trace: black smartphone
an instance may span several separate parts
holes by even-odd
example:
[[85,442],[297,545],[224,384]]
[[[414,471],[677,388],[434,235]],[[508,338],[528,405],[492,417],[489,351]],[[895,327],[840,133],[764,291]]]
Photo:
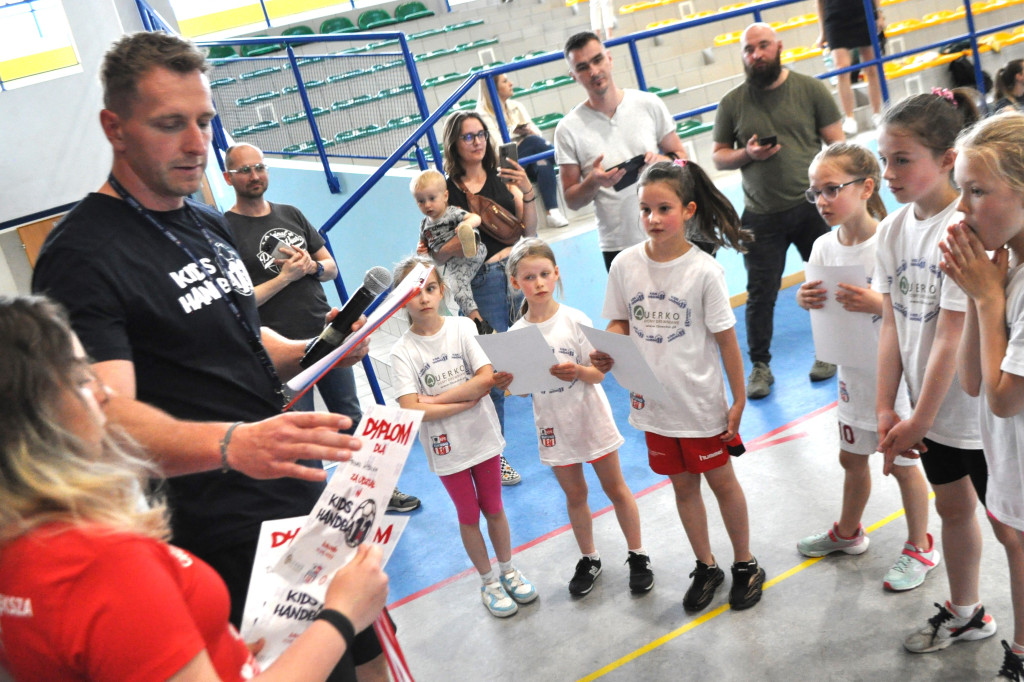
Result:
[[636,183],[638,179],[640,171],[644,164],[645,154],[641,154],[632,158],[609,169],[609,172],[614,172],[623,168],[627,172],[614,186],[615,191],[620,191]]
[[777,135],[772,135],[770,136],[766,136],[758,139],[758,143],[760,146],[769,147],[777,145]]
[[[510,142],[511,143],[502,144],[499,148],[499,167],[512,168],[514,167],[510,164],[506,161],[510,159],[513,161],[518,162],[518,153],[516,143]],[[511,179],[506,179],[505,182],[512,182]]]
[[[294,253],[290,246],[280,239],[277,239],[271,253],[272,258],[279,260],[288,260]],[[288,249],[287,252],[282,249]]]

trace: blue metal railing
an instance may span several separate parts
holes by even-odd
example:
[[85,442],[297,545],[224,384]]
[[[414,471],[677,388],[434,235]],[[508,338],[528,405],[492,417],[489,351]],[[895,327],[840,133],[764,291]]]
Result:
[[[385,174],[413,148],[419,167],[426,168],[429,163],[418,141],[425,136],[435,165],[442,171],[440,150],[433,128],[481,78],[487,79],[486,87],[503,140],[510,138],[493,78],[499,75],[527,69],[563,59],[562,52],[550,52],[507,64],[489,67],[472,74],[433,112],[429,112],[413,57],[403,32],[390,33],[299,36],[279,36],[218,41],[200,45],[226,44],[285,43],[317,148],[317,152],[332,190],[336,192],[337,180],[331,171],[301,77],[296,67],[292,45],[333,40],[399,39],[422,121],[416,128],[341,205],[318,231],[325,236],[376,184]],[[820,73],[815,77],[823,79],[864,68],[877,68],[884,101],[890,100],[883,64],[960,41],[969,40],[973,56],[977,83],[980,91],[985,94],[977,38],[1024,24],[1024,20],[1011,21],[982,31],[977,30],[971,8],[971,0],[964,0],[968,33],[883,57],[875,31],[869,31],[876,58],[857,64]],[[797,3],[803,0],[770,0],[754,5],[641,31],[607,41],[606,47],[627,46],[638,86],[646,91],[647,83],[638,46],[640,42],[731,19],[751,16],[754,21],[762,21],[764,12]],[[141,0],[136,0],[148,30],[171,30],[164,21]],[[692,118],[717,109],[717,102],[693,108],[673,115],[675,121]],[[375,399],[383,402],[368,356],[363,362]],[[554,157],[551,150],[519,159],[523,165]],[[862,0],[869,27],[874,25],[872,0]],[[346,301],[348,296],[340,274],[334,282],[340,299]],[[333,253],[329,240],[325,239],[328,249]]]

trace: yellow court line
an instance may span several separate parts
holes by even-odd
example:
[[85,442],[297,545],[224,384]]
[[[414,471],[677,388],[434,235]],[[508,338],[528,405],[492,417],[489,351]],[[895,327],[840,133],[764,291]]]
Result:
[[[729,610],[729,604],[723,604],[717,608],[697,618],[590,674],[582,678],[577,682],[589,682],[597,679],[648,653]],[[772,579],[767,581],[764,585],[765,590],[791,577],[825,558],[817,557],[808,559]],[[865,529],[865,533],[873,532],[904,515],[905,511],[901,508]],[[929,492],[929,499],[934,499],[934,492]]]

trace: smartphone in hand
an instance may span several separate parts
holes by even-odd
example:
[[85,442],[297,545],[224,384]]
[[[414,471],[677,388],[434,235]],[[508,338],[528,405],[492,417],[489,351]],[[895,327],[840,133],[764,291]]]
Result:
[[[510,160],[518,162],[518,152],[516,143],[511,142],[501,145],[499,148],[499,167],[512,169],[514,167],[506,161]],[[512,182],[512,179],[505,179],[505,182]]]
[[777,135],[772,135],[771,136],[767,136],[758,139],[758,145],[765,147],[771,147],[777,144]]
[[645,154],[640,154],[609,169],[608,172],[614,172],[623,169],[627,172],[613,187],[615,191],[621,191],[637,182],[641,169],[644,165]]

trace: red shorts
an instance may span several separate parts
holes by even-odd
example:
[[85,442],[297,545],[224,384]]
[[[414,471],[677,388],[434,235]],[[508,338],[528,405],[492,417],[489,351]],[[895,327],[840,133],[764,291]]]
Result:
[[682,473],[700,474],[725,465],[729,460],[730,453],[742,454],[744,447],[738,434],[728,443],[722,441],[719,436],[696,438],[678,438],[665,436],[645,431],[646,442],[648,449],[650,467],[656,474],[671,475]]

